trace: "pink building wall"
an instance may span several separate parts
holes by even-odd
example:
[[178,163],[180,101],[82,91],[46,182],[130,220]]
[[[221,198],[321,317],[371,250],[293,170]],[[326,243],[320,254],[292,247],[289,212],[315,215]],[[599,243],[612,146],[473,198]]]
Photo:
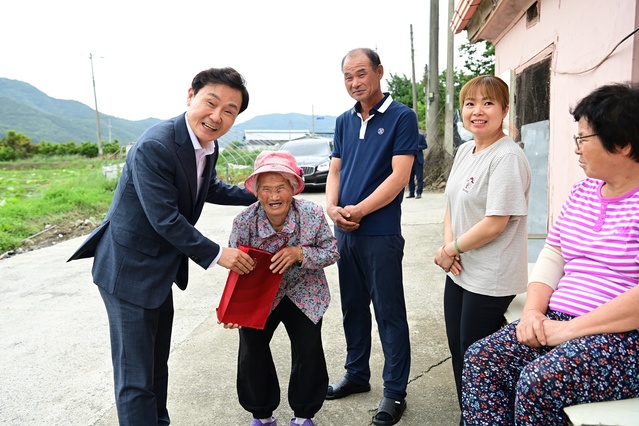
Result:
[[[550,130],[548,176],[548,203],[549,224],[553,223],[573,183],[586,176],[578,165],[572,137],[577,131],[577,125],[569,113],[570,107],[596,87],[612,82],[639,81],[639,32],[629,38],[617,47],[610,57],[604,60],[616,45],[639,26],[639,7],[636,0],[540,0],[539,5],[539,21],[527,27],[525,14],[493,42],[496,48],[496,75],[502,75],[510,71],[515,73],[541,60],[551,56],[550,91]],[[595,67],[592,71],[583,72]]]

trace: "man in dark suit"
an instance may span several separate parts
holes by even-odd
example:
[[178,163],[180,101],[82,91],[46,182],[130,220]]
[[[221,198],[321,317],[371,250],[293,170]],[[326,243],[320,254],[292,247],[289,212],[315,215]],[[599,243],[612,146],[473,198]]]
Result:
[[93,232],[69,260],[94,257],[92,273],[104,301],[109,320],[116,403],[120,425],[168,425],[170,421],[167,406],[168,362],[174,310],[172,295],[173,282],[182,290],[187,287],[189,258],[205,269],[217,264],[242,274],[253,269],[253,259],[238,249],[221,247],[203,235],[194,227],[206,202],[230,205],[248,205],[256,201],[255,197],[243,188],[227,184],[217,179],[215,168],[219,152],[217,140],[231,128],[237,116],[247,108],[249,99],[243,77],[232,68],[212,69],[199,72],[194,78],[188,92],[186,113],[160,123],[148,129],[139,139],[128,154],[111,206],[101,225]]
[[422,197],[423,187],[424,155],[423,150],[427,149],[427,144],[425,136],[420,133],[418,139],[418,152],[413,163],[409,182],[408,186],[409,190],[409,194],[407,198],[415,198],[419,199]]

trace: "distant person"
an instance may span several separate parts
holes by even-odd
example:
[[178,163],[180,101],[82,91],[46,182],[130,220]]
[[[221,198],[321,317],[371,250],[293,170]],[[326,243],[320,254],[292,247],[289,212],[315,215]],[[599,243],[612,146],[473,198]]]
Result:
[[423,174],[424,170],[424,155],[423,151],[427,148],[427,144],[425,136],[420,133],[418,139],[418,152],[413,163],[413,164],[408,185],[409,190],[409,194],[407,198],[414,198],[419,199],[422,197],[424,180]]
[[[273,252],[271,267],[273,273],[283,274],[278,292],[263,330],[245,327],[240,327],[237,381],[237,389],[240,405],[254,416],[250,426],[276,426],[276,420],[273,413],[280,403],[280,388],[270,346],[273,335],[280,323],[284,325],[290,339],[292,366],[289,382],[288,399],[295,416],[290,422],[290,426],[314,426],[313,418],[323,405],[328,382],[328,375],[321,336],[322,320],[330,301],[330,293],[324,269],[338,260],[337,243],[326,220],[322,207],[309,201],[293,198],[304,189],[304,182],[293,155],[286,151],[262,151],[255,160],[254,172],[246,181],[246,188],[257,196],[259,201],[240,213],[234,220],[229,246],[236,247],[240,245],[259,247],[266,243],[266,250]],[[237,324],[225,324],[225,328],[238,328]]]
[[445,190],[447,204],[444,220],[444,245],[436,252],[435,261],[447,274],[444,293],[444,316],[458,399],[461,405],[461,381],[464,353],[472,343],[503,327],[505,311],[516,295],[525,291],[527,279],[527,219],[531,174],[531,170],[523,149],[502,131],[503,121],[509,109],[509,90],[505,82],[497,77],[487,75],[474,78],[462,87],[459,97],[464,127],[474,134],[474,139],[461,145],[457,151]]
[[639,105],[639,84],[635,83],[602,85],[580,100],[570,114],[578,123],[574,149],[580,166],[588,176],[574,185],[546,239],[546,244],[539,255],[528,284],[526,301],[521,318],[471,346],[465,354],[462,395],[463,415],[467,425],[491,425],[553,426],[570,424],[563,408],[579,404],[639,397],[639,310],[637,304],[639,288],[639,122],[636,116]]
[[98,285],[109,319],[116,403],[120,425],[168,425],[170,421],[167,404],[168,362],[174,310],[172,293],[173,283],[183,290],[187,287],[189,259],[206,269],[217,264],[242,274],[250,272],[254,266],[251,256],[235,248],[224,248],[204,236],[195,226],[205,202],[234,205],[249,205],[256,200],[255,196],[243,188],[229,185],[217,179],[215,168],[219,153],[218,139],[232,127],[238,115],[248,107],[249,97],[242,76],[232,68],[212,68],[196,74],[187,92],[187,112],[151,127],[138,140],[128,154],[111,206],[101,225],[97,227],[69,260],[93,257],[93,280]]
[[369,48],[359,48],[348,52],[341,62],[346,90],[356,102],[355,106],[338,117],[336,122],[332,160],[326,187],[327,213],[334,223],[340,258],[338,262],[339,280],[347,354],[345,363],[346,375],[327,388],[326,399],[339,399],[355,393],[369,392],[372,317],[369,307],[372,301],[385,359],[383,374],[384,385],[383,396],[372,422],[376,425],[392,425],[399,422],[406,407],[406,391],[410,370],[411,352],[403,285],[402,268],[404,241],[401,231],[401,207],[404,189],[408,182],[413,161],[417,152],[418,132],[416,116],[411,109],[393,99],[389,93],[383,93],[380,84],[384,71],[377,53]]

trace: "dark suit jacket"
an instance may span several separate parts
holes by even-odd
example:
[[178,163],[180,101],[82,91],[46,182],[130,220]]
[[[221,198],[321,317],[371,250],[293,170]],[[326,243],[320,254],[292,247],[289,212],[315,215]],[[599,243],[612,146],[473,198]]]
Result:
[[418,164],[423,165],[424,163],[424,157],[423,150],[427,149],[427,144],[426,139],[424,135],[420,133],[418,137],[418,149],[419,151],[415,158],[415,163]]
[[188,259],[207,269],[220,250],[220,246],[203,235],[194,227],[206,202],[231,205],[248,205],[256,201],[255,197],[243,188],[225,183],[217,179],[215,169],[219,148],[215,140],[216,152],[208,157],[204,174],[208,187],[201,190],[198,198],[195,153],[183,114],[149,128],[134,145],[128,155],[110,208],[101,225],[96,228],[69,260],[94,257],[92,272],[94,282],[103,289],[121,299],[146,308],[157,308],[166,298],[174,282],[182,289],[186,288],[188,280]]

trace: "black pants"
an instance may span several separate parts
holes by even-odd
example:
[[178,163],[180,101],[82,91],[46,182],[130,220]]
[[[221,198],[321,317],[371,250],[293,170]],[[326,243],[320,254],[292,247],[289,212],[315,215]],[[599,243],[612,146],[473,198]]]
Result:
[[423,191],[424,178],[423,174],[423,170],[424,164],[421,164],[416,161],[414,161],[411,171],[410,179],[408,185],[409,191],[409,195],[421,195]]
[[254,418],[269,418],[280,403],[280,387],[270,348],[270,341],[279,324],[283,323],[291,342],[291,375],[289,380],[288,401],[296,417],[313,418],[324,402],[328,383],[328,375],[321,337],[322,319],[316,325],[288,298],[284,297],[268,317],[264,330],[245,328],[239,330],[240,339],[238,361],[237,388],[239,401],[243,408],[252,413]]
[[466,290],[457,285],[451,278],[447,276],[445,285],[444,298],[444,311],[446,330],[451,357],[458,398],[461,407],[461,384],[464,354],[470,345],[500,329],[505,323],[504,313],[515,296],[494,297],[476,294]]
[[347,354],[344,366],[346,371],[345,376],[349,381],[358,384],[368,384],[371,376],[370,361],[372,338],[372,326],[371,303],[373,307],[384,358],[382,374],[384,387],[383,396],[396,400],[405,400],[411,364],[411,351],[409,330],[403,285],[402,264],[405,242],[401,235],[359,236],[348,233],[338,232],[336,236],[340,255],[338,262],[338,270],[343,324],[347,347]]

